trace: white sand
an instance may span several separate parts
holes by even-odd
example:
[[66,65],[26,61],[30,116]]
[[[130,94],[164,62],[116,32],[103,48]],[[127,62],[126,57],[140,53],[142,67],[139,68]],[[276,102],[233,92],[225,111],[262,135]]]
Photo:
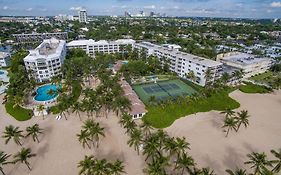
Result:
[[175,121],[173,125],[166,129],[172,136],[185,136],[191,144],[191,149],[190,154],[193,156],[200,167],[210,166],[218,174],[225,174],[225,169],[235,169],[237,166],[243,168],[243,167],[249,169],[249,166],[245,166],[244,163],[247,159],[246,154],[253,152],[251,151],[266,152],[270,158],[274,158],[270,154],[270,149],[277,149],[281,148],[281,91],[266,95],[258,94],[245,94],[239,91],[235,91],[230,96],[240,102],[241,106],[238,111],[243,109],[248,110],[251,116],[250,121],[250,125],[246,130],[242,125],[237,134],[235,131],[230,132],[229,136],[226,138],[222,128],[224,116],[219,113],[220,112],[214,111],[192,115]]
[[[281,91],[267,95],[249,95],[236,91],[230,95],[241,103],[241,109],[247,109],[252,117],[250,119],[250,125],[248,129],[243,128],[237,133],[231,132],[228,138],[225,138],[221,128],[222,124],[222,117],[219,113],[215,111],[193,115],[177,120],[172,126],[166,129],[171,135],[178,136],[185,136],[191,144],[191,149],[190,153],[196,160],[199,166],[209,166],[215,170],[218,174],[224,174],[225,168],[234,168],[243,164],[246,159],[246,154],[252,151],[264,151],[269,154],[270,149],[274,149],[281,148]],[[4,167],[5,172],[9,175],[60,175],[64,174],[71,175],[77,175],[79,170],[76,164],[85,157],[83,156],[93,154],[99,158],[106,158],[113,161],[117,159],[124,160],[127,174],[132,175],[140,175],[145,165],[143,156],[138,156],[136,151],[127,146],[127,137],[124,130],[119,125],[116,117],[112,116],[107,119],[97,119],[106,129],[106,137],[102,139],[99,149],[83,149],[77,139],[76,134],[80,131],[81,125],[79,118],[74,115],[66,121],[63,118],[59,121],[55,120],[54,116],[48,118],[43,121],[41,117],[37,117],[25,122],[18,122],[6,114],[3,104],[0,107],[0,134],[2,135],[5,126],[11,124],[15,126],[20,126],[22,130],[27,126],[37,123],[45,130],[45,134],[40,138],[41,142],[39,144],[35,143],[30,139],[25,141],[24,147],[30,147],[37,157],[31,159],[31,165],[33,169],[30,173],[25,165],[9,165]],[[4,139],[0,138],[0,149],[12,154],[16,153],[22,147],[15,145],[12,140],[8,145],[4,145]],[[1,103],[3,96],[0,96]]]

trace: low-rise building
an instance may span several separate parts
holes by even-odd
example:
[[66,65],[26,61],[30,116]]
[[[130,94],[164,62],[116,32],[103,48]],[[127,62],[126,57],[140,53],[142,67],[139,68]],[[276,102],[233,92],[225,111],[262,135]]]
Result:
[[39,33],[23,34],[14,34],[11,36],[15,37],[16,42],[21,43],[28,43],[37,42],[41,42],[46,39],[57,38],[55,39],[62,40],[67,40],[68,38],[68,33],[66,32],[58,32],[56,33]]
[[10,65],[11,55],[9,53],[5,52],[0,52],[0,66],[3,67],[8,67]]
[[132,45],[132,47],[135,43],[135,41],[131,39],[121,39],[113,41],[104,41],[106,40],[95,41],[91,39],[89,40],[75,40],[68,43],[67,44],[67,49],[79,48],[85,51],[89,56],[94,57],[96,52],[106,53],[110,54],[111,53],[118,53],[124,51],[125,49],[128,45]]
[[243,71],[244,75],[243,79],[244,78],[248,78],[257,74],[263,73],[269,69],[273,63],[273,60],[269,58],[255,56],[255,55],[245,53],[237,52],[229,52],[231,53],[222,54],[218,55],[218,56],[217,60],[224,64],[232,67],[237,68]]
[[54,38],[50,39],[48,39],[43,41],[35,50],[30,50],[28,55],[24,59],[24,63],[27,70],[31,72],[31,76],[35,77],[36,82],[46,82],[50,81],[53,76],[57,76],[61,75],[61,67],[64,61],[66,54],[66,42],[63,40],[58,40]]
[[[179,51],[179,47],[174,48],[153,44],[149,42],[143,42],[139,43],[136,43],[134,47],[140,50],[145,50],[147,56],[152,55],[158,57],[162,64],[168,64],[171,71],[175,72],[179,77],[185,78],[191,80],[188,76],[189,72],[193,72],[195,79],[194,83],[199,85],[204,86],[208,83],[213,82],[221,76],[220,72],[222,68],[222,63],[201,57]],[[205,75],[208,71],[211,75]]]

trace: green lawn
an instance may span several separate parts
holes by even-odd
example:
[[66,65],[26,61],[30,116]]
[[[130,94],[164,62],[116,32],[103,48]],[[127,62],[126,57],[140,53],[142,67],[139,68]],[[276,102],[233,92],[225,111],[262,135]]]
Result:
[[259,82],[267,82],[264,80],[272,78],[273,74],[273,72],[269,71],[266,72],[255,76],[254,76],[249,79]]
[[8,113],[17,120],[20,121],[25,121],[31,119],[32,115],[32,110],[26,109],[23,108],[18,106],[14,108],[13,107],[14,104],[10,102],[6,102],[5,106],[7,113]]
[[213,110],[223,111],[227,108],[234,109],[240,107],[240,104],[236,101],[229,97],[228,94],[234,89],[227,89],[229,90],[224,90],[212,95],[211,97],[205,98],[201,98],[196,101],[190,102],[191,103],[175,104],[177,103],[170,104],[164,107],[164,108],[160,106],[152,106],[147,108],[149,112],[145,115],[143,119],[150,123],[153,127],[158,128],[164,128],[170,126],[175,120],[185,116],[199,112],[205,112]]
[[271,89],[268,88],[264,86],[261,86],[250,83],[246,82],[248,83],[245,83],[245,85],[241,85],[239,88],[239,90],[245,93],[267,93],[271,92]]

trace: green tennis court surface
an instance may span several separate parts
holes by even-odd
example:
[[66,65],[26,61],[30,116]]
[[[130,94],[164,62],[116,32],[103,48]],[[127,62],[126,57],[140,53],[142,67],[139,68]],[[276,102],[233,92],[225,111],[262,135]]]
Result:
[[133,88],[140,98],[145,104],[149,104],[149,99],[151,96],[155,96],[157,102],[162,101],[164,101],[170,98],[175,99],[179,96],[187,96],[191,95],[196,92],[193,88],[189,86],[182,81],[178,79],[174,79],[176,80],[171,80],[154,83],[147,84],[133,85]]

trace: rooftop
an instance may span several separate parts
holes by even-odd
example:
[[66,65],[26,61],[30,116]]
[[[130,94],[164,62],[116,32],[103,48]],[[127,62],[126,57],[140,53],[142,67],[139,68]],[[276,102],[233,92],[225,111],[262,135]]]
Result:
[[4,57],[10,56],[10,54],[6,52],[0,52],[0,58],[6,58]]
[[271,59],[269,58],[263,58],[250,54],[238,52],[239,53],[233,54],[235,55],[230,55],[222,58],[222,60],[229,61],[239,64],[244,65],[249,65],[254,64],[265,61],[269,61]]
[[68,43],[67,42],[67,46],[71,46],[88,45],[102,45],[119,44],[131,44],[135,43],[135,41],[131,39],[121,39],[113,41],[109,41],[103,40],[97,41],[90,39],[88,40],[75,40]]

